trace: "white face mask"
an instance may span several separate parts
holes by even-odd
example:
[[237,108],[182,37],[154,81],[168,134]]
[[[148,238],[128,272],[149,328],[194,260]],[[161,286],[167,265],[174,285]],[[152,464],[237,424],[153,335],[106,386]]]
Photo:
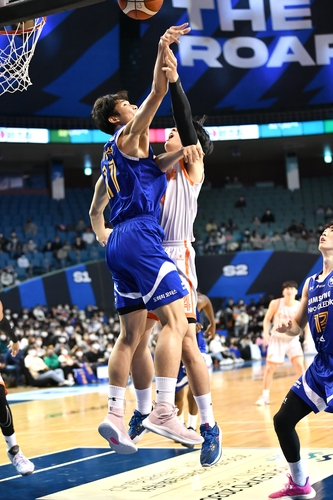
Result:
[[32,356],[36,356],[37,355],[37,351],[33,349],[29,351],[29,354]]
[[99,344],[93,344],[92,346],[95,350],[99,350],[100,348]]
[[7,338],[6,335],[1,335],[0,338],[1,341],[6,341]]
[[65,356],[68,355],[68,351],[64,349],[64,350],[61,351],[61,354]]
[[83,352],[77,352],[76,355],[78,357],[82,357],[83,356]]
[[36,343],[37,346],[42,346],[43,344],[42,340],[37,340]]

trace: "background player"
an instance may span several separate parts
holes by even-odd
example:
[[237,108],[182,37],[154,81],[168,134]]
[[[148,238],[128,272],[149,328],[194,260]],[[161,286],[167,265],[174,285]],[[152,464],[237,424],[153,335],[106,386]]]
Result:
[[[101,130],[114,135],[104,147],[104,153],[101,165],[101,178],[97,181],[90,211],[91,224],[99,242],[106,247],[106,260],[114,282],[116,308],[120,316],[121,331],[109,359],[109,412],[98,430],[114,451],[125,454],[137,452],[137,448],[128,435],[124,422],[124,398],[132,357],[144,334],[148,310],[154,310],[162,325],[155,352],[156,392],[156,403],[149,417],[150,425],[155,432],[190,446],[204,442],[202,437],[181,425],[176,415],[177,411],[174,405],[176,379],[181,357],[182,341],[187,329],[187,324],[183,309],[183,298],[187,292],[179,277],[175,266],[162,247],[163,231],[159,225],[160,201],[166,187],[165,171],[178,160],[189,155],[201,156],[197,147],[181,148],[171,154],[165,153],[155,159],[149,143],[149,126],[168,88],[167,78],[162,70],[164,49],[190,30],[186,24],[169,28],[160,39],[151,92],[139,108],[128,102],[126,92],[101,97],[95,102],[92,115]],[[103,212],[108,202],[110,207],[110,222],[113,226],[113,231],[105,229]]]
[[277,332],[277,326],[294,318],[300,306],[300,302],[296,298],[298,291],[298,284],[294,281],[287,281],[282,284],[282,298],[275,299],[271,301],[263,321],[263,331],[264,345],[268,347],[266,357],[266,364],[264,372],[263,385],[263,390],[262,394],[256,402],[256,405],[265,405],[270,404],[270,391],[273,380],[274,373],[277,367],[285,362],[285,356],[287,355],[294,366],[297,377],[300,377],[304,370],[304,355],[299,336],[291,340],[290,336]]
[[[0,425],[7,447],[7,455],[19,474],[24,476],[29,475],[34,471],[34,464],[25,457],[17,444],[13,421],[12,413],[6,398],[7,391],[3,380],[0,373]],[[2,302],[0,300],[0,329],[10,340],[8,347],[11,351],[12,356],[16,356],[20,349],[20,344],[8,320],[4,315]]]
[[333,276],[333,221],[329,221],[320,237],[318,247],[323,257],[323,267],[321,271],[307,278],[303,288],[300,306],[295,318],[278,326],[277,331],[293,337],[298,337],[308,322],[317,352],[312,362],[305,372],[294,384],[284,400],[279,411],[274,417],[274,427],[283,453],[289,465],[288,484],[281,490],[270,495],[271,499],[292,498],[312,499],[317,495],[311,485],[306,473],[300,454],[300,441],[295,428],[298,422],[312,412],[317,413],[323,410],[329,413],[333,413],[333,386],[332,382],[333,364],[333,303],[332,298]]

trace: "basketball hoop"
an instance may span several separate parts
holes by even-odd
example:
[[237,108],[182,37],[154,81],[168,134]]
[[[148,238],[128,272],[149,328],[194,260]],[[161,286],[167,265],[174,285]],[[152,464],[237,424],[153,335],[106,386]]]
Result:
[[0,28],[0,95],[7,93],[26,90],[32,83],[29,76],[29,68],[30,62],[34,54],[35,48],[43,27],[46,21],[46,17],[40,17],[33,20],[22,22],[11,26]]

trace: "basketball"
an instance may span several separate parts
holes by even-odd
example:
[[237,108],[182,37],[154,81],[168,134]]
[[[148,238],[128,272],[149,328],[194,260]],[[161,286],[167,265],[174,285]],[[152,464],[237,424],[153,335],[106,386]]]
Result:
[[150,18],[156,14],[161,8],[163,4],[163,0],[118,0],[118,3],[121,9],[127,16],[136,20],[145,20]]

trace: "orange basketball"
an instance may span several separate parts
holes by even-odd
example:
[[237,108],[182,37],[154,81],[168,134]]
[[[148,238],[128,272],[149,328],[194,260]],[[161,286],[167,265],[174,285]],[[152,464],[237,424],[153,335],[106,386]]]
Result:
[[131,18],[138,20],[144,20],[150,18],[156,14],[161,8],[163,4],[163,0],[118,0],[118,3],[121,9],[125,14]]

